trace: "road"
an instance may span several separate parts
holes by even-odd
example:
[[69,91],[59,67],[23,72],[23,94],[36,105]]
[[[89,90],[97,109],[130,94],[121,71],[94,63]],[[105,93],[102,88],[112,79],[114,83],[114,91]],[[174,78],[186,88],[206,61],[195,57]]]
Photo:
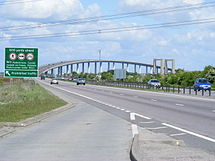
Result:
[[55,161],[59,160],[66,161],[103,160],[124,161],[129,160],[129,143],[133,135],[137,133],[135,124],[154,133],[162,133],[172,137],[178,140],[183,140],[185,144],[189,147],[200,149],[215,156],[215,100],[211,99],[169,94],[127,89],[89,85],[84,86],[80,85],[78,86],[74,83],[60,81],[58,85],[50,85],[50,80],[44,81],[39,81],[44,87],[50,90],[60,97],[65,99],[66,101],[76,103],[77,107],[52,117],[47,120],[16,132],[15,134],[0,140],[0,151],[1,161],[22,161],[33,160],[46,161],[44,160]]
[[[140,126],[155,132],[164,133],[175,138],[179,140],[183,140],[186,144],[192,147],[203,149],[203,150],[215,155],[215,100],[211,99],[203,98],[198,98],[194,97],[161,93],[157,93],[144,91],[116,88],[111,87],[93,86],[95,85],[78,86],[74,83],[66,82],[60,82],[60,85],[55,85],[52,87],[64,91],[85,102],[92,105],[121,118],[136,124]],[[136,120],[132,121],[130,117],[132,112],[151,119],[149,120],[136,116]],[[152,123],[143,123],[151,120]],[[49,83],[47,79],[43,84]]]
[[67,92],[50,87],[47,86],[52,92],[69,102],[75,103],[75,107],[51,117],[39,123],[23,128],[18,128],[15,133],[0,139],[0,161],[129,161],[129,154],[131,139],[132,139],[131,124],[123,119],[119,118],[91,105],[77,99],[75,99]]

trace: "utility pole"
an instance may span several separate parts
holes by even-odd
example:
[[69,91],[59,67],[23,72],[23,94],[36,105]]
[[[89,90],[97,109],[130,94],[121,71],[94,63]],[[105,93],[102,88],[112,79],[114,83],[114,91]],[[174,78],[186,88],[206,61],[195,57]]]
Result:
[[101,59],[101,51],[103,50],[99,49],[98,54],[99,52],[99,62]]

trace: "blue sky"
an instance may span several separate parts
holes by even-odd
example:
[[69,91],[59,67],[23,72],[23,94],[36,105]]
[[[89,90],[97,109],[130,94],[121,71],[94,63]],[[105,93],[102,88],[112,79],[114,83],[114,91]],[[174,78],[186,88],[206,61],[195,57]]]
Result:
[[[97,29],[151,24],[187,20],[192,20],[208,18],[215,18],[215,7],[164,14],[125,18],[127,19],[99,21],[91,23],[85,23],[73,25],[58,25],[54,27],[43,26],[43,22],[49,22],[70,19],[78,19],[86,17],[90,17],[129,12],[184,5],[193,5],[197,3],[210,2],[205,0],[124,0],[108,0],[104,1],[98,0],[42,0],[38,1],[36,0],[33,2],[27,2],[19,4],[7,5],[0,5],[0,58],[0,71],[3,71],[4,55],[4,47],[38,47],[40,52],[40,65],[61,61],[83,59],[98,59],[98,50],[102,49],[102,58],[107,59],[124,60],[141,62],[146,63],[152,63],[153,58],[172,58],[176,59],[176,64],[177,68],[182,68],[189,71],[194,70],[202,70],[204,66],[211,65],[215,66],[215,23],[205,24],[201,25],[183,26],[172,28],[150,29],[135,31],[93,35],[89,36],[67,37],[25,40],[11,40],[12,36],[23,35],[39,35],[60,33],[78,32],[93,29]],[[24,30],[15,30],[3,31],[1,28],[7,26],[16,26],[19,25],[36,25],[41,27]],[[0,0],[0,2],[7,2],[4,0]]]

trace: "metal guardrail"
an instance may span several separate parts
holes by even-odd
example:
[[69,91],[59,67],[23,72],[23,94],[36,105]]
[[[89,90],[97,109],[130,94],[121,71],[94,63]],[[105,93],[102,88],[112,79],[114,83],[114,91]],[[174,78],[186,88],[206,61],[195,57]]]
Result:
[[87,83],[98,85],[106,86],[110,86],[126,88],[138,89],[147,90],[156,91],[160,91],[172,93],[185,94],[193,95],[210,96],[215,95],[215,90],[209,90],[205,91],[205,90],[196,91],[195,92],[193,87],[184,87],[166,86],[162,86],[158,87],[150,85],[140,82],[133,82],[115,81],[102,81],[88,80]]

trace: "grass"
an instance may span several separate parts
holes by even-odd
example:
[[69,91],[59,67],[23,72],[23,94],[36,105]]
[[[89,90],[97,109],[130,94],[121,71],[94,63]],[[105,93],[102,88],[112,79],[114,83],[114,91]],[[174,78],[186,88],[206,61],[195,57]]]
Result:
[[42,113],[47,112],[67,104],[67,103],[46,90],[42,87],[34,82],[35,81],[27,80],[17,79],[9,83],[8,81],[5,82],[1,80],[0,81],[0,122],[17,122],[37,115]]

